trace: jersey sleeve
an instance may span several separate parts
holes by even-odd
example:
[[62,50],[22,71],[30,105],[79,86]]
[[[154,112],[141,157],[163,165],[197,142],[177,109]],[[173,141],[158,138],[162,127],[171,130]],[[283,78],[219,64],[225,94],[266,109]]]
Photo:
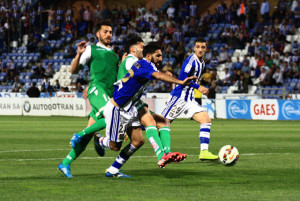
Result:
[[140,61],[142,62],[138,62],[134,63],[135,68],[139,77],[141,78],[145,78],[149,80],[151,80],[156,79],[151,75],[155,72],[158,72],[155,66],[152,66],[152,64],[144,61]]
[[125,66],[127,71],[131,69],[132,66],[137,60],[133,58],[128,58],[126,61],[126,62]]
[[89,44],[86,48],[86,49],[82,54],[79,61],[79,65],[84,66],[90,61],[91,57],[91,47]]
[[195,61],[191,62],[185,62],[182,67],[182,69],[180,73],[179,79],[182,80],[183,80],[188,77],[189,77],[191,73],[195,68]]

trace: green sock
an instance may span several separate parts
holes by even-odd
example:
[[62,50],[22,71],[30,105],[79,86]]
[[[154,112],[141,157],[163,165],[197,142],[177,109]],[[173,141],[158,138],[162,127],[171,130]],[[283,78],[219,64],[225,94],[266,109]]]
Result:
[[162,144],[160,139],[158,135],[157,128],[154,126],[149,126],[147,127],[146,128],[146,135],[156,154],[158,158],[158,160],[160,160],[164,153]]
[[66,166],[72,163],[72,161],[76,159],[86,148],[86,147],[91,139],[92,139],[93,135],[88,135],[90,136],[85,136],[78,144],[74,150],[73,148],[62,162],[62,164]]
[[99,119],[95,122],[95,123],[90,126],[86,128],[82,131],[77,133],[79,135],[83,137],[83,136],[88,135],[103,129],[106,127],[105,119],[103,118]]
[[166,154],[170,152],[171,151],[170,147],[171,141],[170,132],[170,128],[168,127],[163,127],[159,129],[160,137],[163,147],[164,151]]

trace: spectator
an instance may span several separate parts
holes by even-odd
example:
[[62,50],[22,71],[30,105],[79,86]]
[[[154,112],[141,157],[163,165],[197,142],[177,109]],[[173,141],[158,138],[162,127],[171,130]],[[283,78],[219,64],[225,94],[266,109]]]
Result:
[[83,15],[83,19],[86,24],[86,33],[91,33],[93,29],[93,15],[91,11],[89,6],[86,6],[88,7],[84,10]]
[[258,79],[259,80],[259,84],[262,86],[265,86],[265,81],[267,73],[265,68],[263,67],[262,66],[260,75]]
[[51,47],[49,43],[50,42],[46,42],[46,46],[45,44],[43,51],[45,55],[50,55],[51,53]]
[[43,68],[41,63],[39,63],[36,68],[34,68],[32,69],[33,73],[30,78],[31,79],[38,79],[43,77],[45,73],[45,69]]
[[162,68],[162,72],[164,72],[164,73],[168,71],[172,73],[173,71],[172,67],[168,61],[165,66]]
[[83,90],[83,87],[82,87],[80,82],[77,82],[76,85],[75,91],[77,92],[81,92],[79,93],[83,92],[84,88]]
[[262,4],[261,5],[260,11],[261,15],[264,19],[266,21],[268,21],[269,17],[270,6],[268,1],[267,0],[263,0]]
[[228,57],[226,63],[225,62],[226,69],[227,67],[230,72],[233,66],[233,64],[231,58],[232,57]]
[[240,78],[237,82],[238,90],[236,90],[232,93],[248,93],[248,90],[249,86],[248,82],[245,78],[243,74],[242,75],[241,73]]
[[217,82],[212,82],[210,88],[209,86],[208,96],[207,94],[208,99],[215,99],[216,98],[216,94],[219,90],[219,88],[216,83]]
[[20,82],[16,91],[14,92],[22,93],[26,92],[26,90],[24,86],[24,83],[22,82]]
[[205,54],[205,63],[210,63],[210,61],[212,57],[212,49],[211,48],[207,48],[207,50]]
[[32,84],[32,87],[29,88],[26,93],[30,98],[36,98],[40,97],[40,92],[38,88],[37,89],[36,84],[34,81]]
[[167,13],[168,17],[174,18],[175,13],[176,9],[174,7],[172,3],[171,3],[168,9],[167,8]]
[[211,83],[215,82],[216,84],[221,85],[222,83],[220,81],[219,75],[217,74],[217,70],[216,69],[212,69],[212,72]]
[[272,68],[273,62],[272,57],[271,59],[270,55],[266,55],[266,65],[270,68]]
[[239,69],[241,69],[243,65],[240,61],[239,57],[237,57],[237,61],[233,64],[233,69],[241,70]]
[[260,66],[265,66],[266,65],[264,60],[262,56],[260,55],[258,55],[257,62],[257,66],[262,67]]
[[278,86],[282,86],[283,82],[283,75],[281,71],[280,72],[280,68],[276,68],[276,70],[272,77],[275,82],[274,84]]
[[45,95],[46,97],[46,93],[49,93],[49,96],[52,97],[53,88],[52,87],[50,84],[49,79],[48,81],[48,77],[45,77],[45,78],[42,84],[42,89],[41,90],[42,92],[46,92]]
[[49,62],[48,67],[45,72],[44,75],[47,77],[52,78],[55,72],[52,66],[52,63],[50,63]]
[[37,38],[33,38],[33,40],[29,41],[28,45],[27,46],[28,51],[31,52],[35,52],[38,48],[38,43]]
[[240,75],[238,74],[238,70],[237,69],[233,69],[230,82],[230,85],[234,84],[240,79]]
[[55,80],[55,86],[54,84],[53,89],[55,92],[59,91],[61,87],[59,83],[59,80],[57,80],[59,79]]
[[210,86],[211,81],[212,77],[212,73],[210,72],[210,68],[206,68],[205,73],[203,73],[200,79],[201,80],[201,84],[206,86]]
[[241,71],[244,75],[246,72],[250,72],[251,70],[251,69],[247,61],[245,59],[243,62],[243,65],[241,69]]
[[219,63],[225,63],[226,62],[228,58],[228,54],[225,48],[223,46],[221,49],[221,53],[219,55]]
[[289,43],[291,42],[285,41],[285,45],[284,48],[283,53],[291,53],[292,51],[292,45]]
[[187,1],[184,1],[184,5],[183,5],[181,10],[180,8],[181,14],[182,19],[186,19],[187,16],[189,16],[189,6]]
[[231,84],[231,76],[229,72],[228,68],[225,68],[224,72],[225,70],[225,77],[222,79],[223,85],[228,86],[232,85]]
[[19,88],[19,87],[20,82],[18,76],[15,76],[14,79],[14,81],[12,85],[12,89],[11,92],[18,92]]
[[217,54],[219,53],[215,52],[210,62],[211,67],[213,68],[217,68],[219,64],[218,61]]
[[10,61],[7,65],[6,70],[7,71],[6,74],[10,74],[12,71],[13,75],[15,75],[16,69],[14,62],[13,58],[12,60],[11,58]]
[[74,58],[76,53],[74,47],[73,49],[72,44],[70,44],[67,46],[66,53],[65,57],[68,58]]
[[190,17],[196,17],[198,10],[198,6],[194,3],[196,2],[192,1],[189,9],[190,11]]

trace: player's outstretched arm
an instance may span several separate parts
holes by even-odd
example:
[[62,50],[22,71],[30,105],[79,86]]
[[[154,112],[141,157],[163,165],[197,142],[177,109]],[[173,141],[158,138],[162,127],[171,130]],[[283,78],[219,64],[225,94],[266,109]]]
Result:
[[202,94],[207,95],[209,91],[208,90],[206,87],[202,86],[201,85],[198,89],[198,92],[199,90]]
[[190,84],[190,86],[194,87],[196,89],[203,94],[206,95],[208,94],[208,89],[206,87],[202,86],[198,85],[200,84],[194,83],[193,80]]
[[198,78],[195,76],[189,77],[182,81],[183,80],[179,80],[171,76],[167,75],[163,73],[157,72],[155,72],[151,75],[157,79],[167,82],[178,84],[184,85],[188,85],[192,80],[196,80]]
[[84,41],[81,41],[81,42],[77,44],[77,53],[71,64],[71,68],[70,71],[73,75],[74,74],[78,73],[79,69],[79,63],[81,54],[85,51],[86,47],[86,43],[88,42]]

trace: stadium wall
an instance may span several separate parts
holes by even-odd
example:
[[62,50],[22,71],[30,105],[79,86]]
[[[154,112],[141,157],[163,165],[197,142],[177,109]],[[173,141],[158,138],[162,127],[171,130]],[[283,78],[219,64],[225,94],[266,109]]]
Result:
[[233,119],[243,119],[264,120],[300,120],[300,100],[288,100],[266,99],[254,99],[250,100],[216,100],[216,118]]
[[[209,99],[202,99],[202,105],[207,111],[210,117],[210,118],[237,119],[271,120],[300,120],[300,100],[288,100],[266,99],[246,99],[242,100],[238,99],[215,99],[217,100]],[[88,115],[91,109],[90,104],[85,99],[73,97],[65,98],[54,97],[50,98],[43,98],[9,97],[11,98],[3,97],[0,100],[0,115],[12,115],[35,116],[73,116],[84,117]],[[149,109],[160,115],[169,99],[166,96],[161,98],[146,98],[142,100],[148,104]],[[186,118],[183,113],[179,118]]]

